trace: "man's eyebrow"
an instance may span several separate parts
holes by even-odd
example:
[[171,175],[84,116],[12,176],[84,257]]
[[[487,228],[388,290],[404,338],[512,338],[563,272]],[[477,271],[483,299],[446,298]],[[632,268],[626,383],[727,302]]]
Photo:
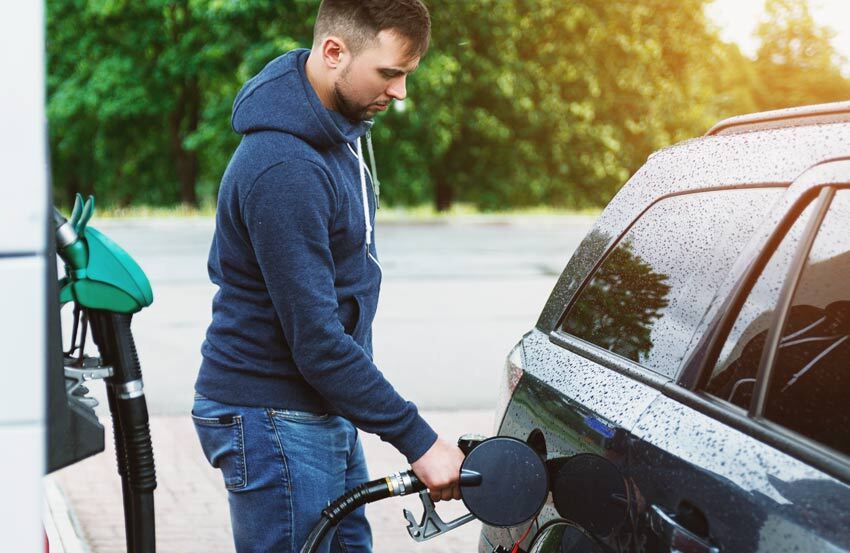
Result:
[[404,74],[408,74],[412,73],[418,68],[418,64],[411,69],[407,70],[399,67],[381,67],[379,70],[384,73],[391,74],[395,76]]

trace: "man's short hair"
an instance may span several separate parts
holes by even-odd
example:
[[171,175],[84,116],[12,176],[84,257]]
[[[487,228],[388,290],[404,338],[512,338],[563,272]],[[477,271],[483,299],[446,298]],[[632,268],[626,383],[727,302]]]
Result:
[[430,39],[430,18],[428,10],[421,0],[323,0],[319,9],[314,29],[314,46],[329,36],[339,36],[355,56],[374,42],[379,32],[385,30],[393,30],[408,40],[407,54],[412,58],[424,55],[428,48]]

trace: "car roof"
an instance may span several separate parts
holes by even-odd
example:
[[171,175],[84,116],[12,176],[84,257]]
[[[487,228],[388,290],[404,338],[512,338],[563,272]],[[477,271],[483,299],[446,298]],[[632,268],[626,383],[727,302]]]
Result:
[[714,125],[706,134],[708,136],[712,135],[731,134],[787,127],[829,123],[850,122],[850,101],[829,103],[769,111],[727,118]]
[[[550,332],[555,326],[563,308],[598,261],[629,225],[658,199],[673,194],[745,186],[787,186],[807,169],[826,160],[850,156],[850,121],[839,120],[845,114],[836,112],[836,120],[831,120],[826,105],[780,111],[788,116],[783,119],[776,116],[776,111],[733,118],[714,126],[717,132],[682,142],[654,153],[611,200],[562,273],[537,323],[541,331]],[[768,124],[770,120],[783,121],[772,126]],[[850,108],[850,102],[838,104]],[[741,132],[731,132],[732,127]]]

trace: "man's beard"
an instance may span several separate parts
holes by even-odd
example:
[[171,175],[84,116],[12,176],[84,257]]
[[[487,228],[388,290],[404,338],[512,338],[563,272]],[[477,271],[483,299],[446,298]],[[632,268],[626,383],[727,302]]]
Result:
[[360,105],[349,98],[343,90],[343,85],[349,85],[347,78],[350,67],[347,67],[343,73],[335,83],[333,91],[335,104],[338,112],[350,120],[355,121],[364,121],[372,118],[375,113],[370,113],[367,106]]

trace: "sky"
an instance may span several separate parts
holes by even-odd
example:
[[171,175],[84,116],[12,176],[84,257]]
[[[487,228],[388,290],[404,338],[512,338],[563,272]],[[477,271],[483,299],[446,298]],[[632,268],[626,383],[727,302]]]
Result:
[[[764,14],[764,0],[715,0],[707,9],[707,14],[719,26],[722,39],[738,43],[744,53],[753,58],[759,44],[753,33]],[[833,39],[833,46],[849,61],[845,61],[844,73],[850,72],[850,6],[850,0],[808,0],[813,18],[820,24],[831,28],[837,33]]]

